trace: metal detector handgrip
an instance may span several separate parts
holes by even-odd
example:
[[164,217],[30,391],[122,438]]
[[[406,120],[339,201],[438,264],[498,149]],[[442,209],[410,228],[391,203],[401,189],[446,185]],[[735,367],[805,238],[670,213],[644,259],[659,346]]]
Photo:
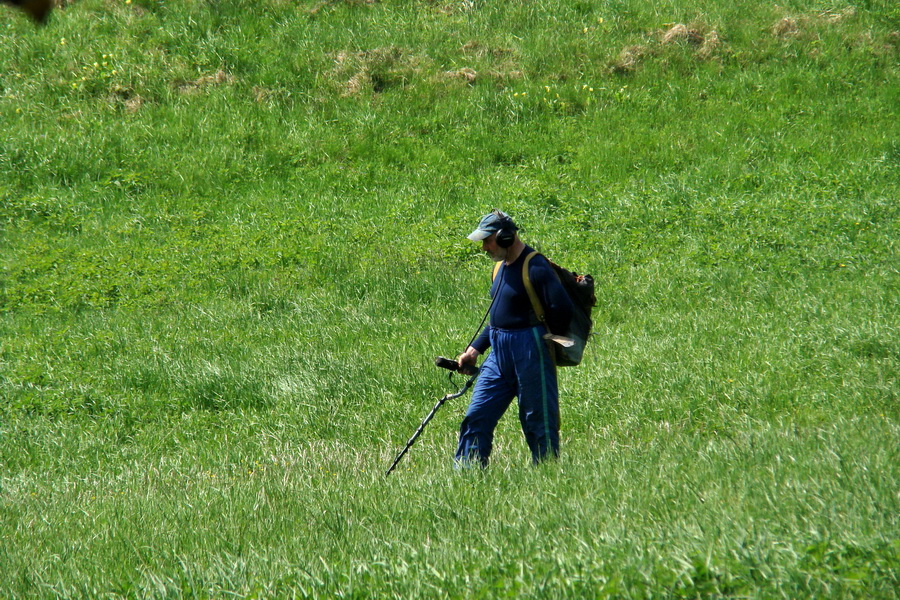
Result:
[[478,374],[480,370],[479,368],[473,365],[464,365],[461,367],[457,361],[439,356],[435,360],[435,366],[452,371],[458,372],[463,374],[473,376]]
[[406,444],[405,448],[401,451],[385,474],[386,476],[391,473],[403,457],[415,442],[426,426],[444,403],[448,400],[460,397],[468,390],[477,378],[478,374],[477,372],[468,379],[460,390],[454,393],[447,394],[440,399],[423,421],[413,435]]

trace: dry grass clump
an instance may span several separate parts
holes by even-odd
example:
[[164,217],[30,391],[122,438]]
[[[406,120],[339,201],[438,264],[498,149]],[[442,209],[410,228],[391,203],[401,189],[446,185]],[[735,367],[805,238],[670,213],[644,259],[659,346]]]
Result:
[[713,59],[724,46],[724,42],[716,30],[700,25],[675,24],[662,31],[657,32],[647,44],[626,46],[610,64],[610,69],[613,73],[624,74],[632,72],[645,60],[649,57],[662,54],[666,48],[680,45],[694,48],[694,56],[701,60]]
[[336,83],[344,97],[356,95],[368,89],[376,93],[380,93],[392,87],[405,85],[422,77],[424,58],[410,55],[406,50],[392,46],[354,53],[343,51],[337,53],[334,58],[335,66],[326,76]]
[[799,35],[800,31],[799,20],[793,17],[784,17],[775,23],[771,28],[772,35],[779,38],[787,38]]
[[697,51],[698,58],[705,59],[711,58],[720,48],[723,44],[716,30],[712,30],[705,35],[702,43]]
[[888,35],[887,40],[886,46],[890,47],[894,49],[900,49],[900,31],[893,31]]
[[131,88],[119,85],[115,85],[110,90],[110,101],[121,105],[128,113],[133,114],[137,113],[145,103],[145,99],[138,94]]
[[802,36],[809,30],[822,25],[833,25],[846,22],[856,16],[856,10],[853,6],[837,11],[824,11],[816,15],[784,16],[771,26],[770,31],[774,37],[788,39]]
[[704,40],[704,36],[698,29],[681,24],[675,24],[663,33],[661,40],[663,44],[686,43],[696,46],[702,44]]
[[[520,80],[524,78],[517,52],[511,48],[488,46],[476,40],[470,40],[461,47],[462,53],[473,60],[490,65],[482,70],[484,76],[498,82],[504,82]],[[478,77],[481,78],[481,72]]]
[[619,74],[624,74],[632,72],[636,68],[647,53],[646,47],[639,45],[634,45],[626,47],[622,50],[615,61],[611,65],[612,72]]
[[687,26],[683,24],[676,24],[661,34],[661,43],[664,45],[681,44],[686,44],[696,48],[696,56],[701,59],[709,59],[722,47],[723,43],[716,30],[705,31],[703,27],[697,26]]
[[410,85],[418,81],[427,81],[433,83],[461,83],[471,86],[485,78],[501,82],[523,79],[524,75],[516,63],[514,51],[502,48],[491,48],[473,40],[462,47],[462,52],[475,64],[444,71],[437,70],[432,60],[424,56],[411,54],[408,50],[392,46],[357,52],[340,51],[334,55],[334,67],[324,75],[338,90],[342,97],[352,97],[368,91],[378,94],[394,87]]
[[475,85],[478,75],[478,73],[472,68],[465,67],[460,69],[451,71],[446,71],[445,75],[448,79],[462,81],[470,85]]
[[272,92],[266,88],[261,86],[253,86],[251,91],[254,99],[256,103],[262,103],[269,99],[272,94]]
[[133,114],[137,113],[143,105],[144,101],[142,97],[137,95],[124,101],[124,106],[127,113]]
[[819,14],[818,18],[830,23],[837,23],[848,20],[856,15],[856,8],[851,6],[838,11],[826,11]]
[[493,47],[487,46],[476,40],[470,40],[461,47],[461,50],[464,54],[475,57],[480,59],[487,58],[492,60],[501,61],[511,60],[516,54],[514,50],[509,48]]
[[180,93],[188,95],[196,94],[205,89],[222,85],[229,84],[234,82],[235,78],[223,70],[219,70],[214,74],[202,76],[195,80],[186,82],[179,82],[175,84]]

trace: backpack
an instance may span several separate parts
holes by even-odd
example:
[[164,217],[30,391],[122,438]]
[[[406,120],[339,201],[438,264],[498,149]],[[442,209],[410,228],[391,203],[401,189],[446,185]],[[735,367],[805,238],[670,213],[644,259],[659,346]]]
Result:
[[[594,278],[590,275],[579,275],[566,269],[547,259],[549,263],[559,278],[575,309],[568,331],[560,332],[551,330],[549,339],[556,343],[551,346],[554,351],[556,365],[560,367],[569,366],[577,366],[582,360],[584,349],[592,329],[591,311],[596,304]],[[538,320],[546,325],[545,312],[530,280],[528,269],[531,259],[539,253],[535,251],[526,256],[523,267],[523,281]],[[495,277],[502,262],[493,269]]]

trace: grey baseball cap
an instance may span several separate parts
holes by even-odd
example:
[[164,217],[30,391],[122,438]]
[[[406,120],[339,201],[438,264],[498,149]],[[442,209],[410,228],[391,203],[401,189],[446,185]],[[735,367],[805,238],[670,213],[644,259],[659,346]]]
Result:
[[473,241],[481,241],[503,228],[505,224],[514,230],[518,230],[518,228],[510,217],[501,211],[494,211],[484,216],[475,230],[466,237]]

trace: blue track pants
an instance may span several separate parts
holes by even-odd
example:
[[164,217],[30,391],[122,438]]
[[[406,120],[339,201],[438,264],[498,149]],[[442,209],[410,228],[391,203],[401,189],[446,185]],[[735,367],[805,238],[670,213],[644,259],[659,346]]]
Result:
[[519,417],[523,432],[535,465],[550,454],[559,456],[559,415],[558,388],[556,368],[542,335],[547,331],[542,326],[518,330],[491,329],[491,351],[482,365],[466,415],[461,425],[456,459],[459,464],[478,459],[486,467],[492,450],[494,430],[514,397],[518,397]]

